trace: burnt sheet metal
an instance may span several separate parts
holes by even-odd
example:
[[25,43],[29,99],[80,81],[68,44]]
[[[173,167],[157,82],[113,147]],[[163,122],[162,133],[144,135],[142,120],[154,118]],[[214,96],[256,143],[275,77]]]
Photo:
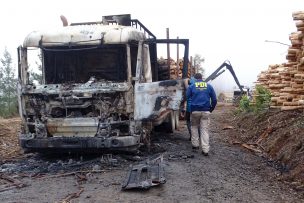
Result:
[[161,81],[159,84],[159,86],[175,86],[179,83],[175,80],[167,80],[165,81]]
[[155,102],[154,111],[159,111],[163,105],[164,107],[168,102],[169,99],[168,96],[160,96],[158,97],[157,97]]
[[58,136],[62,136],[79,137],[77,136],[84,137],[93,137],[96,135],[99,121],[98,118],[49,118],[47,121],[47,127],[48,131],[51,135],[55,137]]
[[22,88],[22,94],[59,94],[84,93],[84,92],[87,94],[102,93],[119,92],[123,92],[128,91],[131,87],[131,85],[125,82],[120,83],[104,82],[94,82],[96,83],[72,84],[54,84],[38,85],[36,86],[32,85],[28,85]]
[[78,26],[74,24],[76,26],[68,26],[54,29],[50,29],[43,31],[35,31],[28,34],[23,43],[23,47],[38,47],[41,45],[44,47],[52,47],[66,45],[66,46],[71,45],[100,45],[101,43],[106,44],[114,44],[120,43],[125,44],[131,41],[138,41],[146,39],[144,32],[130,26],[110,25],[95,24],[89,25],[80,25]]
[[115,24],[115,23],[119,25],[128,26],[132,25],[131,24],[131,15],[129,14],[124,14],[122,15],[115,15],[103,16],[102,19],[102,23],[106,25],[111,24]]
[[78,150],[83,151],[87,150],[90,151],[94,151],[94,150],[98,151],[103,149],[107,150],[124,151],[133,151],[137,150],[140,144],[140,136],[136,135],[131,136],[111,137],[58,137],[38,138],[34,138],[30,137],[25,134],[21,134],[19,137],[20,142],[20,146],[29,150],[35,151],[60,150],[65,150],[76,151]]
[[154,159],[146,161],[146,163],[142,163],[137,165],[132,166],[132,167],[128,173],[127,177],[125,181],[122,186],[123,191],[124,190],[131,189],[148,189],[153,186],[158,186],[156,185],[164,184],[166,181],[164,174],[163,157],[162,155]]
[[160,116],[164,111],[171,110],[179,110],[180,104],[182,99],[185,88],[183,80],[167,80],[169,81],[164,81],[148,83],[139,83],[135,85],[135,111],[134,120],[146,120],[152,118],[156,118]]

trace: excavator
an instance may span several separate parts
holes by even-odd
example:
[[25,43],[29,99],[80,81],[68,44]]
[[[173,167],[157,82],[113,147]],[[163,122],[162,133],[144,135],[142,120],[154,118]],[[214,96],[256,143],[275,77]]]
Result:
[[[238,104],[242,96],[245,95],[249,96],[249,88],[245,88],[244,86],[240,84],[238,79],[236,75],[230,62],[230,61],[227,60],[223,62],[223,64],[218,67],[212,74],[208,76],[205,80],[207,82],[211,81],[215,79],[220,75],[226,71],[227,68],[228,69],[232,75],[239,89],[240,90],[234,90],[233,95],[233,102],[236,106]],[[226,69],[224,69],[225,67]]]

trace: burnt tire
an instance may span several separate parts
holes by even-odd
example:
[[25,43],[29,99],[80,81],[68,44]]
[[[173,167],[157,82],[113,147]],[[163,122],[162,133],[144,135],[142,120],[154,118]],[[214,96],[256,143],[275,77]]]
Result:
[[178,111],[174,111],[175,123],[175,129],[177,130],[179,127],[179,120],[180,112]]
[[166,126],[168,134],[169,133],[173,133],[175,129],[175,122],[176,118],[175,120],[175,115],[174,111],[170,111],[172,112],[168,115],[168,121]]

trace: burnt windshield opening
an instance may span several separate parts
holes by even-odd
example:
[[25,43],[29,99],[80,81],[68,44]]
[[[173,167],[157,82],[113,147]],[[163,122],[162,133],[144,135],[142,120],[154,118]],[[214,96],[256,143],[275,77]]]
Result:
[[73,83],[84,83],[89,81],[93,76],[98,81],[103,81],[122,82],[127,81],[127,64],[126,47],[123,45],[104,45],[104,46],[92,48],[86,47],[76,48],[78,49],[63,47],[44,48],[43,51],[45,78],[46,84]]

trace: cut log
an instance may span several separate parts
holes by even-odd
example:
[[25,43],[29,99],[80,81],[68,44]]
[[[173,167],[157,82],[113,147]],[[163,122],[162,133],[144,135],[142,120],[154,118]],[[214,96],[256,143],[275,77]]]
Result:
[[304,109],[304,106],[282,106],[281,109],[282,111],[295,110],[300,109]]
[[304,31],[304,27],[297,27],[298,32],[299,31],[303,31],[302,32]]
[[304,13],[301,13],[293,15],[293,19],[296,20],[304,20]]
[[299,103],[297,102],[283,102],[283,106],[299,106]]
[[300,65],[304,65],[304,57],[302,57],[301,59],[300,57],[299,64]]
[[295,55],[297,55],[300,51],[301,53],[301,49],[299,49],[289,48],[288,50],[288,54]]
[[296,11],[292,12],[292,17],[299,15],[304,14],[304,11]]
[[288,49],[288,53],[286,55],[287,63],[269,65],[267,71],[262,71],[258,76],[256,84],[259,84],[270,90],[272,95],[271,102],[271,107],[278,107],[284,110],[290,110],[302,108],[304,107],[304,41],[304,11],[293,12],[292,16],[294,20],[298,31],[290,33],[289,37],[291,44]]

